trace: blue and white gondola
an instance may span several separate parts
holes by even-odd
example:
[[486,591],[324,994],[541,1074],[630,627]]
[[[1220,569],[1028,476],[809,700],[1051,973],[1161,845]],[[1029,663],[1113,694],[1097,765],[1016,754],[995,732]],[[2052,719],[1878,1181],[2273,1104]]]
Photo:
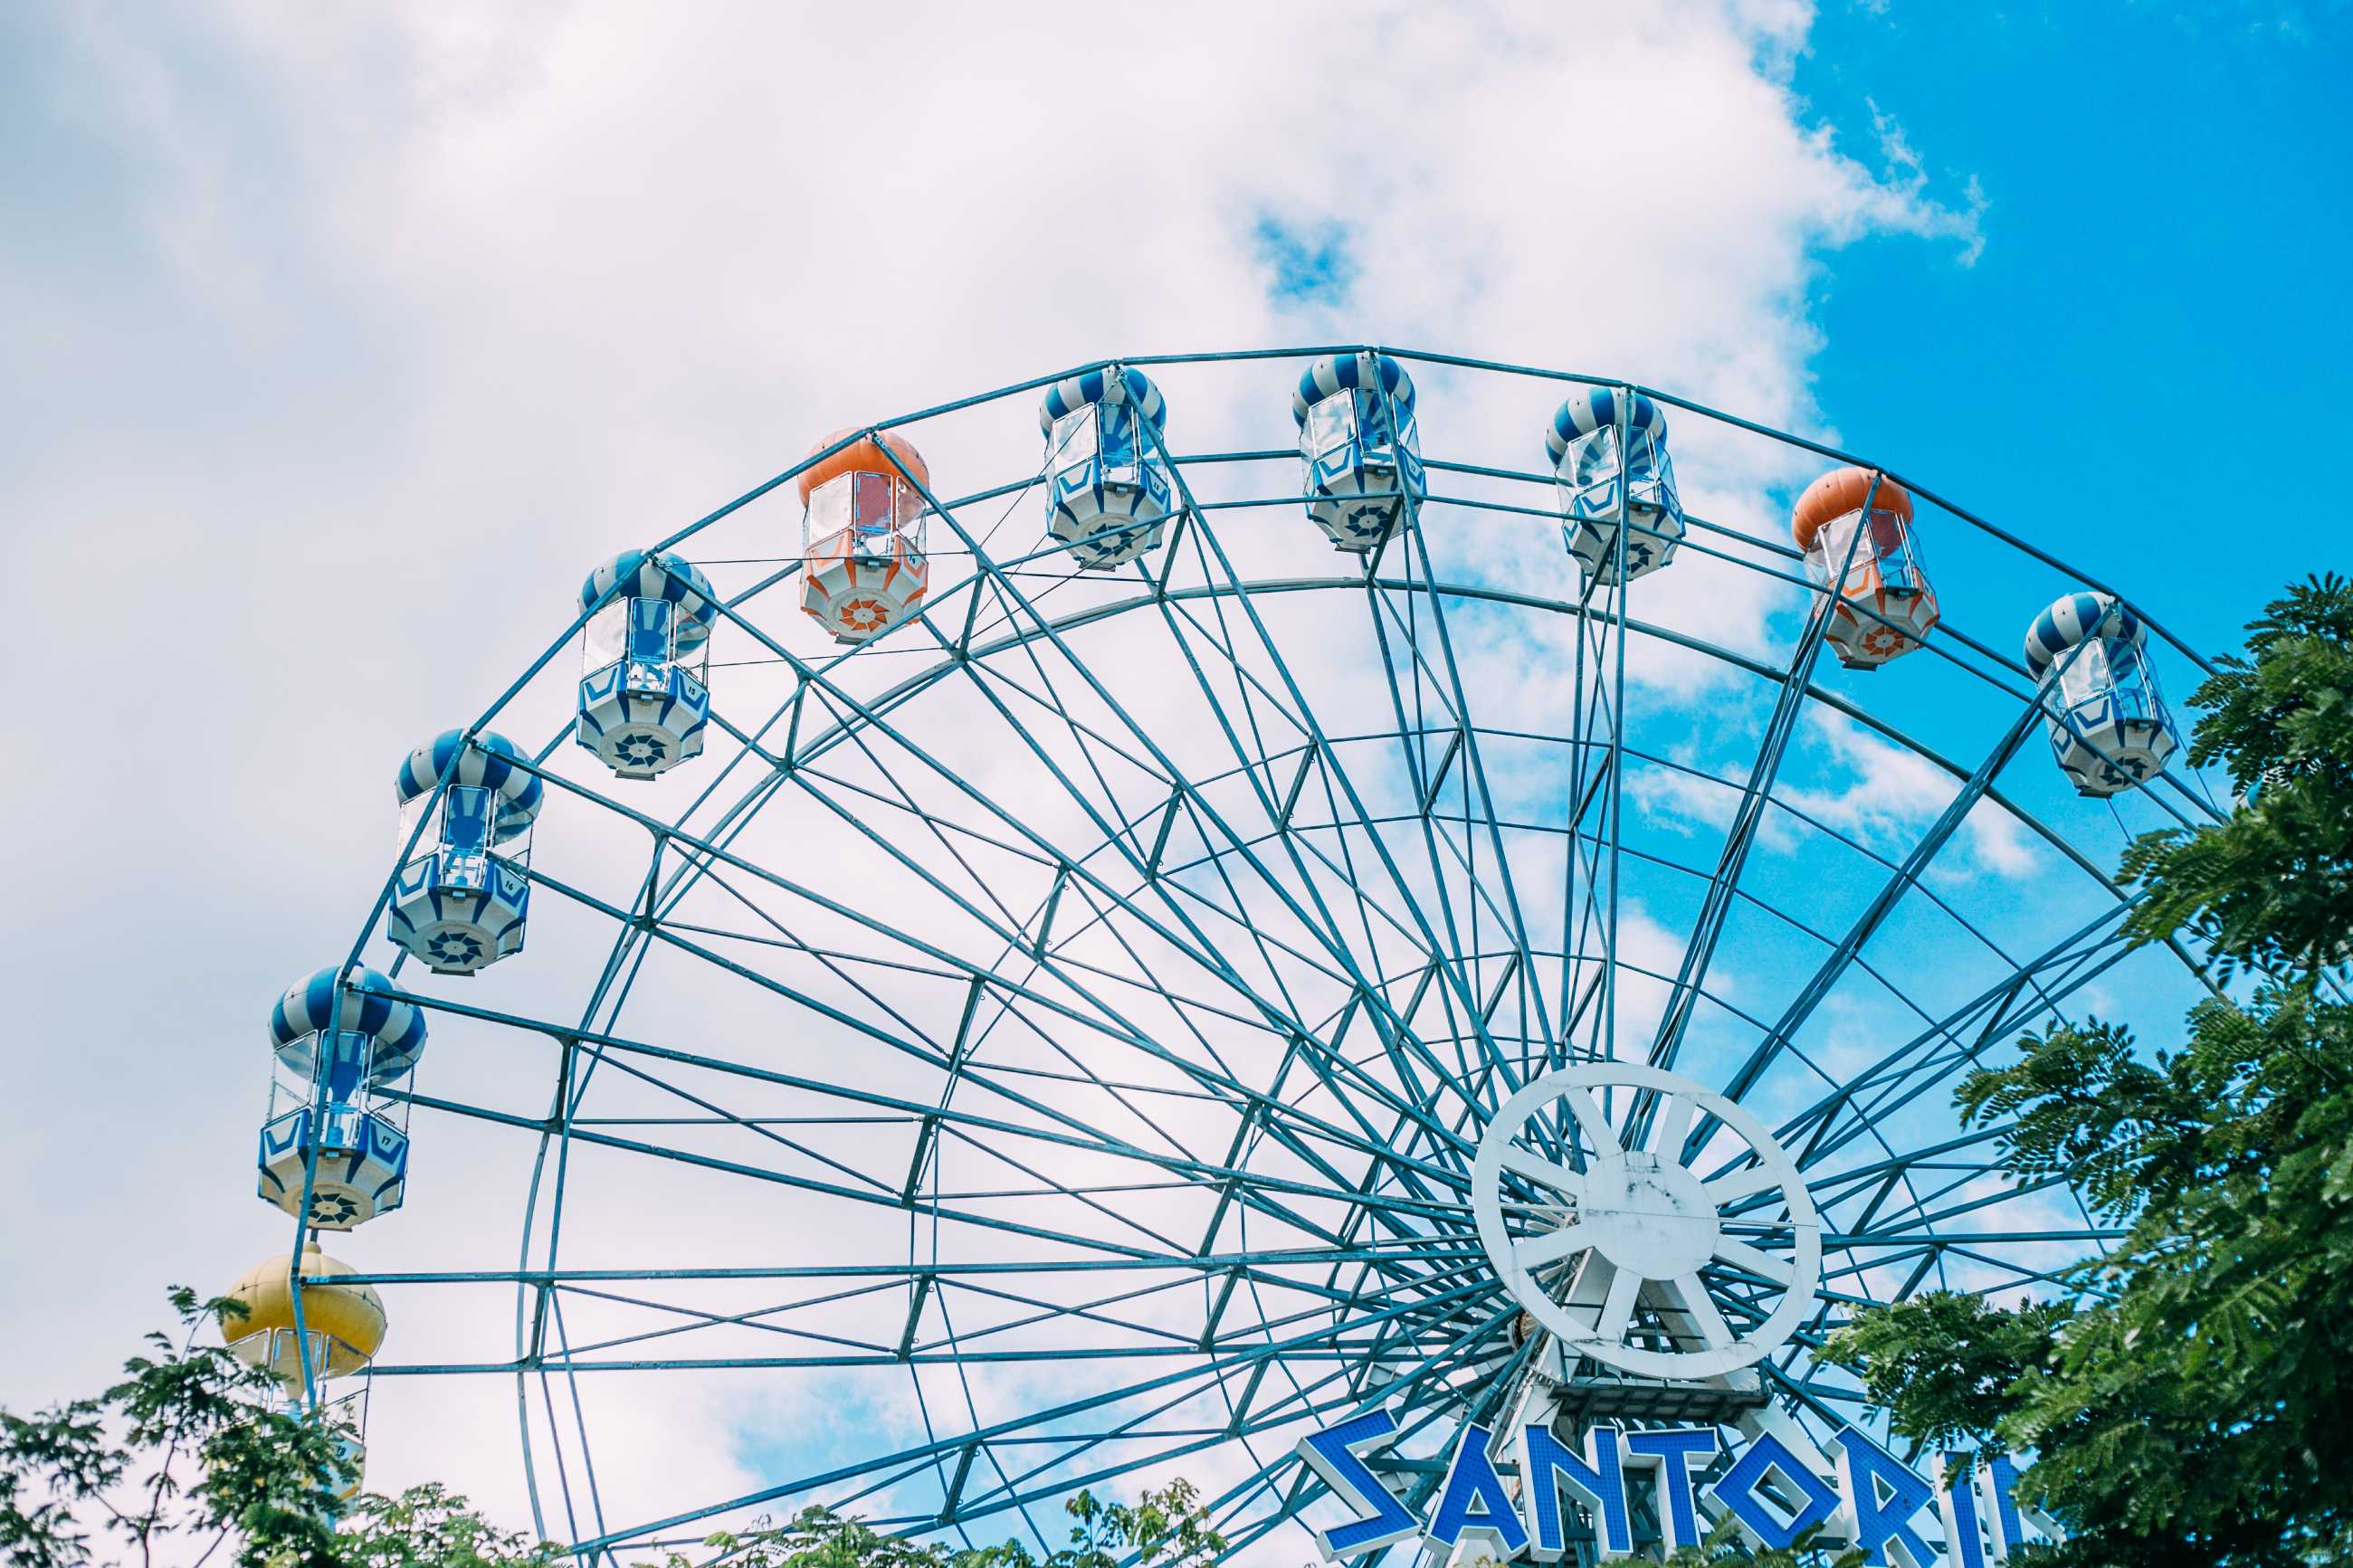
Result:
[[279,1071],[269,1111],[259,1135],[258,1195],[290,1214],[301,1213],[305,1172],[316,1154],[306,1219],[321,1229],[347,1230],[400,1206],[405,1194],[409,1140],[399,1121],[377,1101],[377,1091],[409,1073],[423,1052],[427,1037],[425,1018],[413,1005],[369,991],[390,991],[393,984],[383,973],[355,964],[345,973],[341,1008],[334,1006],[338,968],[325,968],[291,986],[271,1010],[268,1032]]
[[707,643],[718,613],[717,595],[701,570],[678,557],[631,550],[607,560],[589,574],[579,594],[580,608],[595,612],[584,632],[584,673],[579,685],[575,739],[623,778],[649,779],[702,752],[710,708],[707,672]]
[[1425,488],[1425,470],[1419,450],[1414,384],[1400,363],[1388,355],[1363,351],[1318,358],[1300,375],[1293,404],[1303,467],[1303,489],[1309,517],[1339,551],[1368,553],[1410,522]]
[[1156,438],[1165,430],[1166,405],[1151,380],[1132,368],[1107,366],[1055,383],[1040,400],[1039,421],[1046,441],[1050,531],[1082,570],[1106,570],[1134,560],[1161,542],[1168,516],[1175,509],[1175,487]]
[[[1630,525],[1624,547],[1626,579],[1630,580],[1668,565],[1685,531],[1685,522],[1666,445],[1667,420],[1655,400],[1638,393],[1624,397],[1614,388],[1586,386],[1574,391],[1558,408],[1546,436],[1546,453],[1555,472],[1566,548],[1588,577],[1605,584],[1618,581],[1619,520],[1622,502]],[[1622,453],[1620,423],[1622,401],[1625,418]]]
[[[484,731],[470,744],[453,729],[409,754],[396,773],[404,847],[421,814],[427,814],[416,847],[396,875],[388,920],[389,937],[439,974],[470,974],[522,948],[528,908],[528,835],[543,801],[540,777],[518,765],[522,753],[504,737]],[[436,799],[433,790],[446,771],[451,773],[449,787]]]
[[2146,626],[2128,606],[2105,594],[2077,593],[2058,598],[2034,619],[2025,639],[2025,659],[2042,694],[2055,760],[2081,795],[2096,797],[2111,796],[2157,777],[2180,743],[2146,652]]

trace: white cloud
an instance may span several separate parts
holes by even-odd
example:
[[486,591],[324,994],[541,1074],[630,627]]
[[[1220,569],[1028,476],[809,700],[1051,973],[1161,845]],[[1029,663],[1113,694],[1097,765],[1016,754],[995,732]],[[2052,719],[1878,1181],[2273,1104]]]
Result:
[[[119,1355],[166,1279],[225,1280],[284,1237],[245,1185],[262,1012],[287,979],[340,952],[384,866],[389,766],[423,735],[472,715],[560,629],[585,569],[786,467],[823,431],[1113,353],[1271,345],[1329,334],[1639,377],[1776,425],[1811,425],[1805,291],[1829,248],[1890,233],[1977,246],[1976,218],[1941,205],[1896,133],[1878,179],[1803,118],[1787,82],[1806,9],[1690,3],[1647,10],[1356,8],[1040,11],[944,5],[852,12],[418,5],[376,15],[285,5],[24,22],[47,96],[16,105],[60,184],[0,268],[0,309],[26,326],[0,405],[21,447],[0,470],[0,502],[68,591],[36,597],[21,631],[33,680],[78,702],[77,745],[15,732],[3,784],[11,819],[42,825],[19,849],[17,886],[50,890],[0,915],[11,994],[28,997],[5,1119],[11,1238],[68,1277],[100,1279],[61,1332],[47,1300],[11,1297],[12,1400],[90,1385]],[[524,1135],[438,1121],[421,1140],[416,1205],[335,1248],[369,1267],[497,1267],[512,1258],[526,1169]],[[616,1373],[592,1394],[629,1502],[715,1495],[754,1473],[741,1433],[761,1395]],[[443,1471],[520,1519],[510,1383],[436,1399],[387,1383],[375,1419],[379,1479]],[[1552,389],[1491,390],[1429,374],[1427,439],[1467,459],[1530,468]],[[1756,653],[1786,595],[1697,558],[1646,585],[1642,615]],[[612,1256],[723,1251],[740,1193],[685,1224],[662,1201],[705,1185],[645,1181],[575,1226]],[[1686,421],[1676,440],[1695,510],[1760,527],[1787,456]],[[1205,370],[1171,426],[1180,451],[1289,439],[1281,374]],[[604,933],[547,917],[524,960],[459,994],[488,1005],[576,1016]],[[1939,781],[1835,726],[1825,739],[1859,781],[1821,804],[1866,837],[1915,819]],[[486,1031],[438,1030],[432,1087],[539,1113],[546,1068]],[[494,1359],[512,1349],[510,1302],[435,1317],[399,1296],[394,1352]],[[942,432],[934,465],[976,481],[1019,475],[1035,460],[1024,409]],[[1266,223],[1344,240],[1341,296],[1276,298]],[[927,740],[1060,832],[1071,817],[938,719]],[[759,1013],[676,986],[640,1010],[687,1039]],[[546,853],[609,871],[628,835],[551,817]],[[1484,567],[1557,588],[1567,568],[1541,526]],[[792,841],[785,811],[764,853],[821,882],[872,862]],[[772,505],[724,535],[739,554],[789,554],[791,521]],[[1634,673],[1673,694],[1711,678],[1699,658],[1659,648]],[[560,714],[563,658],[511,727],[536,739]],[[1672,972],[1680,940],[1633,914],[1628,952]],[[1567,633],[1501,637],[1482,658],[1537,663]],[[1975,853],[1999,870],[2018,841],[1971,819]],[[1344,691],[1358,670],[1311,652],[1301,677]],[[1174,731],[1188,710],[1174,696],[1146,721]],[[1269,534],[1270,560],[1313,547]],[[1637,1023],[1660,998],[1628,987]]]
[[1965,207],[1957,213],[1925,200],[1932,182],[1925,164],[1894,114],[1867,99],[1889,189],[1899,195],[1897,224],[1908,223],[1920,235],[1956,237],[1963,243],[1958,265],[1972,268],[1983,254],[1985,240],[1982,222],[1989,202],[1975,175],[1968,178],[1964,191]]
[[[1899,856],[1909,851],[1922,828],[1943,812],[1959,791],[1959,781],[1918,753],[1875,736],[1847,717],[1826,708],[1809,710],[1805,732],[1824,750],[1842,778],[1834,788],[1788,788],[1778,792],[1792,806],[1882,852]],[[2010,879],[2032,874],[2042,864],[2018,819],[1991,801],[1979,801],[1963,821],[1961,832],[1971,867]],[[1938,874],[1957,876],[1966,872],[1940,860]]]
[[[1770,853],[1797,854],[1813,841],[1814,832],[1797,814],[1883,855],[1900,857],[1915,846],[1922,830],[1946,809],[1958,791],[1958,781],[1919,753],[1883,740],[1833,709],[1810,707],[1793,744],[1816,761],[1807,785],[1788,781],[1809,773],[1802,763],[1785,761],[1773,797],[1789,809],[1768,809],[1757,825],[1757,845]],[[1745,763],[1725,761],[1714,773],[1695,767],[1688,752],[1678,767],[1650,766],[1629,770],[1627,794],[1647,818],[1684,837],[1698,836],[1700,828],[1729,829],[1746,785]],[[2023,822],[2000,805],[1988,799],[1974,805],[1961,826],[1960,844],[1966,857],[1939,860],[1932,875],[1948,879],[1986,872],[2014,880],[2034,875],[2046,866]]]

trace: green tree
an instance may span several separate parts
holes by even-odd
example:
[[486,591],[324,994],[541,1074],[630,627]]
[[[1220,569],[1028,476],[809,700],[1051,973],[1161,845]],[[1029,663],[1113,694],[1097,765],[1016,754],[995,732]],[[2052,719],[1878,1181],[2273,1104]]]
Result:
[[1831,1345],[1906,1436],[1935,1446],[2004,1445],[2036,1456],[2022,1491],[2070,1525],[2071,1540],[2049,1563],[2192,1568],[2292,1568],[2353,1560],[2353,1016],[2345,1001],[2344,967],[2353,953],[2353,588],[2334,575],[2295,586],[2251,626],[2247,657],[2225,659],[2191,699],[2202,710],[2190,756],[2225,765],[2242,797],[2224,823],[2144,837],[2123,859],[2143,893],[2129,927],[2143,942],[2195,930],[2240,994],[2200,1002],[2177,1047],[2147,1054],[2126,1028],[2094,1021],[2024,1037],[2016,1064],[1971,1072],[1957,1090],[1967,1121],[2006,1127],[1999,1146],[2007,1171],[2022,1180],[2059,1175],[2127,1234],[2111,1255],[2082,1269],[2072,1300],[2004,1307],[1945,1293],[1863,1315]]
[[[988,1547],[960,1549],[910,1541],[879,1532],[862,1521],[818,1506],[804,1509],[788,1525],[713,1535],[704,1542],[737,1568],[1114,1568],[1133,1552],[1141,1568],[1202,1568],[1225,1550],[1227,1540],[1212,1528],[1194,1485],[1179,1478],[1158,1490],[1145,1490],[1134,1505],[1099,1499],[1084,1489],[1064,1502],[1071,1521],[1069,1544],[1039,1559],[1017,1540]],[[671,1552],[663,1568],[689,1568],[691,1558]]]
[[1728,1522],[1711,1532],[1704,1546],[1679,1550],[1663,1558],[1662,1568],[1729,1568],[1736,1563],[1743,1568],[1862,1568],[1867,1554],[1860,1549],[1836,1550],[1813,1544],[1821,1529],[1818,1526],[1803,1533],[1794,1546],[1784,1549],[1752,1549],[1740,1542],[1736,1531]]
[[[198,1568],[216,1558],[242,1568],[549,1568],[566,1558],[559,1547],[495,1528],[446,1486],[427,1482],[394,1497],[363,1494],[339,1508],[328,1500],[354,1480],[343,1430],[286,1411],[273,1378],[210,1340],[208,1330],[233,1325],[246,1309],[230,1298],[204,1301],[178,1287],[169,1296],[180,1331],[149,1335],[147,1352],[126,1361],[123,1378],[100,1394],[22,1415],[0,1408],[0,1563],[10,1568],[81,1568],[120,1562],[153,1568],[159,1552]],[[1180,1479],[1128,1504],[1081,1491],[1064,1504],[1071,1519],[1071,1544],[1039,1560],[1018,1542],[963,1550],[904,1541],[820,1507],[805,1510],[788,1525],[713,1536],[708,1543],[744,1568],[1111,1568],[1133,1552],[1145,1568],[1199,1568],[1225,1549],[1191,1485]],[[681,1568],[691,1560],[672,1552],[667,1568]]]
[[548,1543],[533,1544],[525,1535],[501,1531],[476,1514],[464,1497],[431,1482],[416,1485],[394,1498],[364,1493],[353,1501],[335,1534],[334,1550],[341,1568],[542,1568],[564,1558],[560,1550]]
[[227,1299],[199,1302],[191,1290],[176,1287],[169,1295],[183,1332],[148,1336],[149,1352],[126,1361],[122,1378],[101,1394],[23,1416],[0,1409],[0,1551],[14,1568],[73,1568],[100,1560],[100,1542],[111,1537],[121,1548],[105,1558],[149,1564],[173,1537],[190,1536],[206,1558],[227,1544],[237,1564],[324,1568],[334,1562],[332,1528],[317,1500],[349,1479],[332,1429],[267,1408],[268,1377],[216,1344],[198,1342],[201,1331],[244,1309]]

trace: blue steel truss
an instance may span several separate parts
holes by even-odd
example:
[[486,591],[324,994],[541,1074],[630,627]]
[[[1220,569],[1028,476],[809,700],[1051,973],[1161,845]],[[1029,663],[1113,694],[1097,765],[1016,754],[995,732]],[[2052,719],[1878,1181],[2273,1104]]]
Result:
[[[1567,383],[1639,390],[1675,411],[1688,483],[1698,434],[1837,464],[1848,455],[1630,383],[1391,349],[1420,376],[1430,490],[1405,494],[1408,525],[1367,554],[1308,563],[1293,447],[1178,453],[1163,442],[1180,502],[1160,550],[1117,572],[1080,574],[1045,531],[1037,472],[930,502],[935,576],[919,614],[860,647],[822,649],[796,610],[797,563],[759,547],[792,531],[771,497],[806,461],[647,548],[687,555],[722,584],[707,754],[653,787],[603,777],[560,730],[536,752],[550,844],[597,842],[572,861],[548,847],[529,867],[541,935],[509,967],[567,962],[579,983],[563,1014],[504,1011],[393,964],[395,993],[433,1012],[440,1057],[521,1042],[546,1069],[544,1110],[438,1089],[430,1068],[409,1093],[420,1167],[442,1140],[521,1139],[532,1149],[512,1268],[367,1270],[367,1232],[346,1248],[393,1307],[489,1285],[513,1290],[512,1345],[470,1360],[379,1363],[375,1378],[511,1377],[538,1528],[615,1562],[749,1517],[824,1501],[920,1535],[1057,1538],[1050,1503],[1077,1487],[1199,1468],[1238,1557],[1326,1501],[1289,1452],[1297,1432],[1388,1402],[1409,1429],[1394,1460],[1427,1495],[1446,1434],[1504,1409],[1532,1353],[1472,1230],[1469,1172],[1486,1117],[1533,1075],[1611,1054],[1691,1072],[1766,1112],[1806,1173],[1829,1229],[1820,1311],[1767,1368],[1774,1396],[1806,1418],[1866,1419],[1854,1382],[1812,1353],[1853,1306],[1928,1288],[2044,1289],[2109,1237],[2063,1197],[1987,1182],[1998,1126],[1960,1129],[1947,1106],[1952,1079],[2126,961],[2112,816],[2042,808],[2038,700],[2024,667],[1947,620],[1915,658],[1862,681],[1831,675],[1810,585],[1785,536],[1694,515],[1670,570],[1617,585],[1531,565],[1559,536],[1546,474],[1447,457],[1444,407],[1517,398],[1534,415]],[[747,1494],[643,1500],[596,1469],[605,1378],[750,1379],[867,1415],[773,1445],[773,1474]],[[1788,782],[1809,715],[1828,715],[1949,783],[1950,803],[1894,847]],[[1974,812],[2018,824],[2071,892],[2058,932],[2021,948],[1937,869]],[[2038,571],[2118,592],[1896,473],[1924,528],[1978,542],[1946,604],[2022,623],[2047,595],[2011,584]],[[1767,583],[1783,648],[1641,613],[1640,601],[1695,570]],[[1024,397],[1082,365],[866,427],[913,435],[982,419],[1027,442]],[[555,715],[575,617],[471,727]],[[1263,361],[1270,409],[1301,358],[1340,348],[1130,358],[1165,379],[1181,430],[1186,372]],[[1630,780],[1709,793],[1705,832],[1630,815]],[[1982,747],[1974,762],[1944,754],[1898,715],[1915,681]],[[2211,817],[2200,781],[2168,775],[2134,798],[2151,824]],[[1823,1009],[1862,994],[1902,1026],[1830,1048]],[[677,1216],[682,1234],[635,1259],[646,1218],[606,1212],[625,1190]],[[1621,945],[1632,898],[1682,927],[1665,955]],[[1707,1281],[1730,1322],[1757,1321],[1757,1281],[1724,1268]],[[1739,949],[1757,942],[1813,956],[1722,983]],[[1643,673],[1660,657],[1702,663],[1683,699]],[[1934,984],[1906,965],[1923,928],[1941,944]],[[1802,907],[1768,860],[1833,891]],[[351,952],[375,955],[390,882]],[[1749,749],[1696,757],[1693,730]],[[2204,663],[2139,610],[2179,660]]]

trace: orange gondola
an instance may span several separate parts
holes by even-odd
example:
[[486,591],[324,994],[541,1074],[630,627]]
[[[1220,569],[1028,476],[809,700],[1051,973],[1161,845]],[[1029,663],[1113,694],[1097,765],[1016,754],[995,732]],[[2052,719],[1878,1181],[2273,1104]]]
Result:
[[[812,465],[797,477],[797,489],[804,506],[803,609],[839,642],[860,644],[902,620],[919,605],[928,587],[928,563],[923,549],[929,468],[912,444],[889,431],[866,434]],[[821,452],[856,434],[854,427],[834,432],[811,449]]]
[[1825,637],[1845,668],[1869,670],[1919,647],[1938,621],[1938,605],[1923,566],[1914,529],[1912,498],[1900,483],[1872,470],[1848,466],[1820,477],[1802,493],[1793,511],[1791,529],[1814,583],[1831,592]]

